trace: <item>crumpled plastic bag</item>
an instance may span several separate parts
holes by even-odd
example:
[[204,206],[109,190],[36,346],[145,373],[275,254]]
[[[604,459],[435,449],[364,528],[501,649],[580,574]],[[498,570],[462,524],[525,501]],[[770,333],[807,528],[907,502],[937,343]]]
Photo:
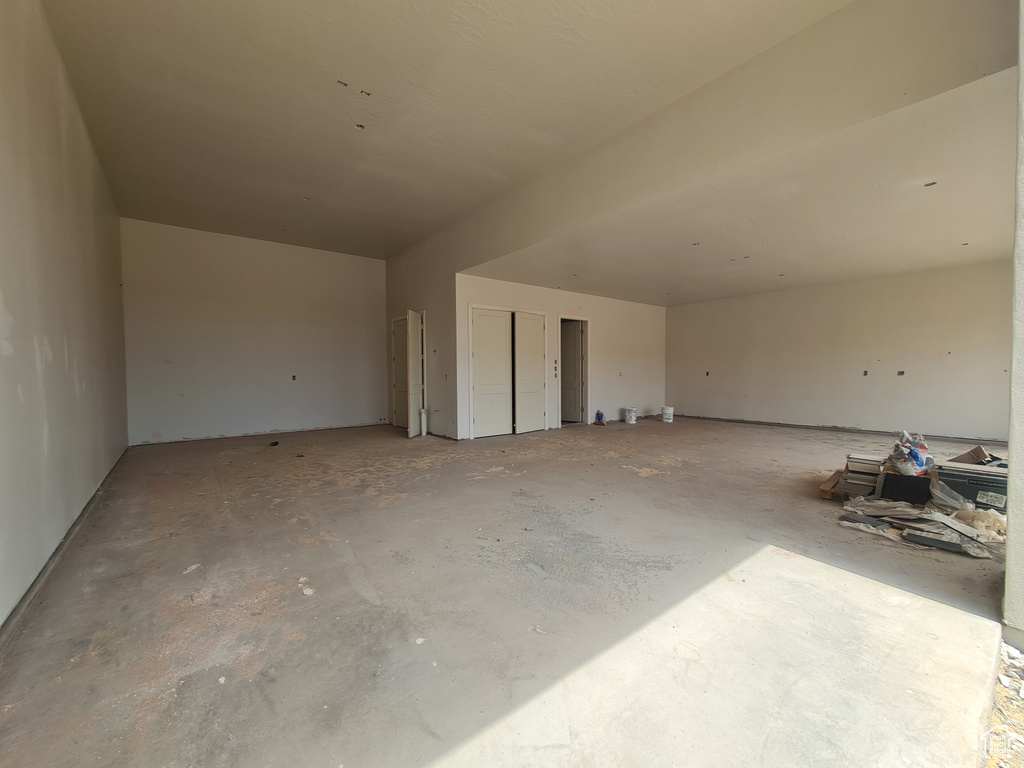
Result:
[[901,474],[908,476],[918,476],[926,474],[934,464],[934,460],[928,453],[928,448],[925,438],[919,434],[910,434],[905,430],[897,435],[897,440],[889,460],[895,469]]
[[987,543],[1005,543],[1006,527],[1006,516],[994,510],[977,508],[975,503],[959,494],[942,481],[933,473],[930,486],[931,499],[925,508],[936,510],[959,520],[977,531],[977,539]]
[[961,509],[956,512],[954,517],[978,531],[978,539],[987,542],[1005,542],[1006,532],[1006,516],[994,510],[982,509]]
[[974,510],[975,503],[964,497],[938,479],[937,475],[933,473],[930,484],[930,491],[931,497],[930,504],[948,514],[954,514],[960,510]]

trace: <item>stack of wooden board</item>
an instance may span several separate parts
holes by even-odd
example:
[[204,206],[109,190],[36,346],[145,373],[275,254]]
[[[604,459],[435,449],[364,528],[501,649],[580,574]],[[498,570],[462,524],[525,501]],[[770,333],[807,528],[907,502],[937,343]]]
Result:
[[880,491],[887,458],[867,456],[856,454],[848,454],[846,468],[836,471],[820,488],[820,496],[830,499],[835,496],[851,498],[859,496],[876,497]]

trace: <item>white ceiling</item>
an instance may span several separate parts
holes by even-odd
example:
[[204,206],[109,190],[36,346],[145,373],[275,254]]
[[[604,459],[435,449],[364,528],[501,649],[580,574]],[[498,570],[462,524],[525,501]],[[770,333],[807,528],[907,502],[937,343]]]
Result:
[[1017,71],[1009,69],[806,145],[800,149],[750,165],[663,199],[467,270],[471,274],[659,305],[671,305],[965,263],[1009,259],[1013,248]]
[[[842,0],[319,0],[42,0],[122,216],[375,257],[389,256],[470,208],[587,149],[849,3]],[[720,200],[737,199],[737,193],[721,191]]]

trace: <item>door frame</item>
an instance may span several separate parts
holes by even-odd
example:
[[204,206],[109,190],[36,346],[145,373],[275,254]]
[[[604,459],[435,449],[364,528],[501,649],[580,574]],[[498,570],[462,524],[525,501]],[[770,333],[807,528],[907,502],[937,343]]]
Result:
[[[395,427],[394,420],[395,405],[394,400],[395,389],[394,350],[394,324],[399,321],[408,319],[408,313],[397,317],[392,317],[389,322],[388,377],[388,423]],[[421,316],[421,331],[423,342],[423,379],[422,392],[423,408],[427,407],[428,395],[426,369],[427,329],[427,315],[426,310],[412,310],[418,312]],[[430,425],[429,408],[428,413],[428,435]],[[412,414],[410,414],[410,424],[412,419]],[[418,411],[415,416],[419,418]]]
[[[559,313],[557,317],[558,329],[558,362],[561,371],[563,363],[561,344],[561,320],[583,321],[585,323],[583,344],[584,366],[583,408],[584,412],[584,418],[581,424],[589,424],[590,412],[591,355],[590,345],[591,331],[591,320],[589,316]],[[555,387],[559,395],[557,399],[558,428],[563,428],[562,418],[561,385],[560,380]]]
[[[468,396],[469,440],[475,439],[473,383],[473,313],[474,309],[512,312],[513,334],[512,352],[513,356],[512,364],[513,378],[512,382],[513,398],[515,389],[514,330],[514,314],[518,311],[544,316],[545,331],[544,338],[545,372],[545,384],[547,385],[550,371],[548,364],[549,342],[548,311],[475,303],[468,303],[468,362]],[[550,429],[550,407],[545,407],[545,430]],[[515,427],[515,408],[513,404],[513,436]],[[546,386],[546,399],[550,389]]]
[[[427,351],[428,347],[427,340],[428,336],[427,313],[425,309],[417,310],[421,317],[422,359],[421,363],[422,367],[422,408],[427,410],[427,432],[420,435],[423,436],[430,433],[431,419],[428,404],[427,370],[429,357]],[[416,417],[419,418],[418,412]]]

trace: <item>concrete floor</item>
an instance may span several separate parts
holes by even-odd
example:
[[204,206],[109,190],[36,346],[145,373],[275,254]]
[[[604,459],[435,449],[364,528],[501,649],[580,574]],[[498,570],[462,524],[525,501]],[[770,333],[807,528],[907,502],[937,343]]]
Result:
[[[679,419],[560,430],[458,443],[431,437],[409,440],[388,426],[130,448],[115,469],[64,557],[25,615],[0,661],[0,766],[312,766],[682,765],[975,766],[998,653],[1002,564],[900,545],[837,525],[838,505],[818,498],[817,487],[850,451],[885,453],[892,442],[884,436]],[[939,458],[956,454],[970,444],[930,441]]]

